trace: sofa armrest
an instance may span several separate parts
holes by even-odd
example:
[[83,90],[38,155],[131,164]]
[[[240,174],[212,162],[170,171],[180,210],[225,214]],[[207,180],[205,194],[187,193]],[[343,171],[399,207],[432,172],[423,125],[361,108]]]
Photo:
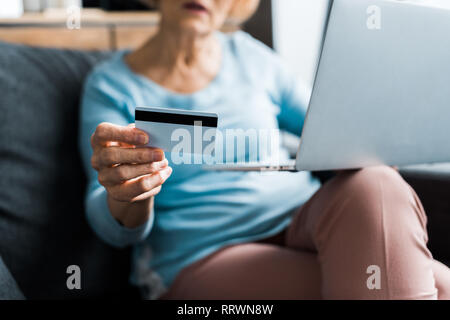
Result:
[[25,298],[11,274],[0,256],[0,300],[21,300],[25,299]]
[[402,168],[400,172],[404,178],[414,189],[420,198],[427,214],[428,218],[429,247],[434,257],[438,260],[450,266],[450,172],[450,165],[445,164],[441,165],[413,166],[415,167]]

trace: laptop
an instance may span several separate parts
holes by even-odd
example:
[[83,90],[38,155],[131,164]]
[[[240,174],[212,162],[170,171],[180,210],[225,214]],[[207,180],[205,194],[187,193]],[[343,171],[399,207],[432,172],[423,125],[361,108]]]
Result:
[[312,94],[304,124],[296,159],[286,164],[239,163],[205,166],[208,170],[254,171],[314,171],[352,169],[380,165],[405,165],[446,162],[450,160],[450,8],[425,0],[398,1],[394,0],[330,0]]

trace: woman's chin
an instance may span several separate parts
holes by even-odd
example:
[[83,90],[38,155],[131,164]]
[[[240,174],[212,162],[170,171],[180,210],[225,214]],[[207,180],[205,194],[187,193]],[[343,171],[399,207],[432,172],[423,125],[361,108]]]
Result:
[[209,25],[205,24],[205,22],[200,21],[196,21],[192,19],[187,20],[183,21],[180,24],[180,28],[181,32],[182,32],[189,35],[200,36],[204,35],[209,34],[215,30]]

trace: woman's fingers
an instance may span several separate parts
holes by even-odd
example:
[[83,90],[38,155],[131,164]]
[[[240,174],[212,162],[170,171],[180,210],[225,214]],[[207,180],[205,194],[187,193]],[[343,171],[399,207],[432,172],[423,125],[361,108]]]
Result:
[[115,200],[125,202],[131,202],[143,200],[143,197],[146,198],[156,195],[160,191],[160,187],[167,179],[171,175],[172,171],[172,167],[167,167],[162,170],[152,174],[137,178],[137,179],[127,181],[122,184],[117,185],[109,188],[109,193]]
[[91,161],[92,167],[98,171],[98,180],[106,189],[111,198],[121,202],[133,202],[145,200],[159,193],[162,185],[172,173],[172,169],[168,166],[168,162],[165,158],[163,150],[155,148],[135,148],[138,146],[142,146],[148,143],[148,137],[146,133],[137,129],[132,125],[125,127],[107,123],[99,124],[91,138],[92,147],[94,152]]
[[97,127],[94,133],[91,138],[91,143],[93,148],[101,146],[106,146],[108,142],[112,141],[125,143],[125,144],[138,146],[148,144],[148,135],[144,132],[131,126],[121,126],[109,123],[100,123]]
[[161,160],[163,161],[141,164],[126,164],[113,167],[106,167],[100,170],[98,176],[99,181],[103,185],[114,185],[119,184],[132,179],[145,175],[151,174],[159,171],[163,169],[169,165],[167,159]]
[[103,148],[94,153],[92,161],[93,165],[100,168],[109,167],[120,164],[141,164],[162,161],[165,157],[163,150],[155,148],[133,148],[111,147],[106,147],[108,148]]
[[162,187],[163,186],[158,186],[160,187],[157,187],[148,192],[142,194],[134,198],[133,198],[131,202],[143,201],[144,200],[148,199],[148,198],[156,196],[161,191]]

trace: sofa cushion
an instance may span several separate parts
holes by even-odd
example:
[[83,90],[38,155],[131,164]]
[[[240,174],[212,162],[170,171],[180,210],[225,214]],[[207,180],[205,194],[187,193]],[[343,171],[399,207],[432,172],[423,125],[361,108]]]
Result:
[[[109,57],[110,53],[67,51],[52,49],[34,48],[18,45],[0,43],[0,237],[0,256],[27,298],[74,298],[104,296],[117,296],[128,292],[129,251],[112,249],[96,238],[85,221],[83,203],[85,188],[85,179],[77,147],[78,107],[83,80],[94,64]],[[78,265],[81,269],[81,290],[68,290],[66,283],[68,275],[66,271],[69,265]]]
[[0,255],[0,299],[15,300],[20,300],[24,299],[23,294],[12,276],[2,259]]

